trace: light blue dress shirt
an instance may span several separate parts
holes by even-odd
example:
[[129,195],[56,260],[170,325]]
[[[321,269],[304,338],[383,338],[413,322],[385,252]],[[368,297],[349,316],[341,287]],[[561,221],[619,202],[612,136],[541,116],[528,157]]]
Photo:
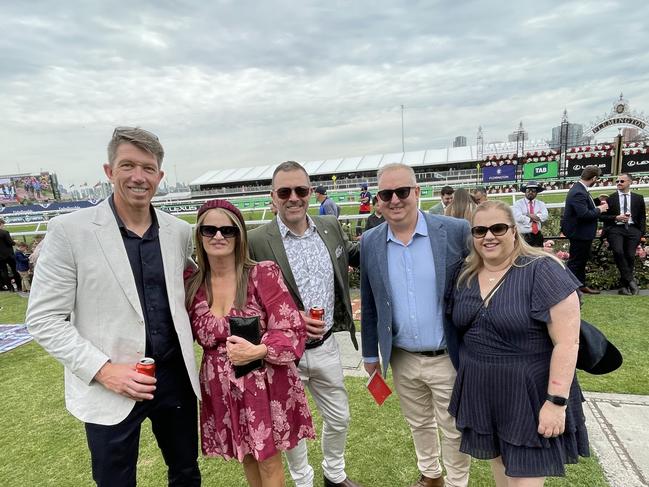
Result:
[[390,228],[387,229],[387,242],[388,272],[391,290],[393,322],[393,346],[413,352],[438,350],[446,346],[443,327],[442,296],[438,296],[434,260],[426,223],[422,214],[418,211],[418,219],[414,233],[410,241],[405,245],[396,238]]

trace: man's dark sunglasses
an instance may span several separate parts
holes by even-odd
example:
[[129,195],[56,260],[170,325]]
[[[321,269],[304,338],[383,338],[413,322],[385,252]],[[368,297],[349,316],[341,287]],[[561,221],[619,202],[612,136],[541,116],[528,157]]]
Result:
[[294,191],[298,198],[302,198],[306,197],[309,193],[310,189],[308,186],[298,186],[293,188],[287,187],[282,187],[275,190],[276,195],[281,199],[285,200],[290,198],[292,192]]
[[212,238],[216,236],[217,232],[220,232],[222,237],[226,239],[233,238],[239,235],[239,228],[233,225],[223,226],[218,227],[213,225],[199,225],[199,232],[203,237]]
[[387,189],[377,192],[377,196],[384,202],[388,202],[392,200],[394,193],[401,200],[405,199],[409,197],[411,190],[415,187],[401,187],[394,189]]
[[627,181],[625,180],[616,180],[616,182],[615,180],[616,184],[619,184],[624,183]]
[[471,233],[473,237],[478,238],[484,238],[489,231],[495,236],[501,236],[505,234],[510,228],[513,228],[513,225],[509,225],[505,223],[498,223],[488,227],[484,226],[475,226],[471,228]]

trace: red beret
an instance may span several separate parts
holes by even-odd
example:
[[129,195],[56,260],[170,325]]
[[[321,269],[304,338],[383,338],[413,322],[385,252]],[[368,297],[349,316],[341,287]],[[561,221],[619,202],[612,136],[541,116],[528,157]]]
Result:
[[240,211],[233,204],[226,200],[222,199],[215,199],[206,202],[198,209],[197,216],[198,220],[202,214],[211,209],[219,208],[227,210],[233,213],[237,218],[245,229],[245,221]]

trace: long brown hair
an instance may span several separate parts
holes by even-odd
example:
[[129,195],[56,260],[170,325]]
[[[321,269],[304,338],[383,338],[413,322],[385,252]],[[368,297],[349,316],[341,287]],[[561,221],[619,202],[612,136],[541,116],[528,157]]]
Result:
[[[534,260],[538,258],[549,258],[555,260],[564,267],[563,262],[552,254],[542,249],[529,246],[518,232],[511,207],[499,200],[490,200],[477,206],[474,211],[470,221],[472,224],[476,215],[480,212],[492,210],[498,210],[502,212],[506,215],[506,223],[513,226],[512,230],[514,233],[514,246],[512,254],[512,265],[516,267],[523,267],[527,265],[531,262],[521,263],[515,263],[519,256],[531,257]],[[458,278],[457,285],[458,289],[464,283],[468,288],[472,281],[484,266],[483,259],[477,251],[472,242],[470,253],[465,261],[465,265]]]
[[466,189],[460,188],[453,193],[453,200],[445,210],[444,215],[464,219],[471,221],[472,216],[475,209],[476,205],[470,193]]
[[198,269],[186,282],[186,298],[185,303],[188,310],[191,305],[199,288],[204,284],[207,297],[208,306],[212,305],[211,269],[200,233],[200,226],[210,211],[215,211],[226,215],[239,229],[239,234],[236,238],[235,247],[236,292],[234,303],[234,309],[243,309],[247,300],[247,292],[249,270],[257,264],[249,256],[246,226],[230,211],[223,208],[212,208],[201,215],[197,221],[194,234]]

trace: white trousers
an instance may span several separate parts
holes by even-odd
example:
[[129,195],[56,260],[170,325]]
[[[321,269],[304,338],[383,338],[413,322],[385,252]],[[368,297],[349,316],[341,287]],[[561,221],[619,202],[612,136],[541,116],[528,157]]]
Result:
[[[344,455],[347,434],[350,417],[347,392],[344,386],[343,373],[338,344],[334,336],[331,336],[319,347],[305,351],[300,361],[298,368],[302,381],[311,394],[323,421],[323,428],[321,436],[321,444],[323,455],[322,469],[324,474],[332,483],[341,483],[346,477]],[[290,474],[297,487],[313,487],[314,472],[308,461],[306,440],[302,440],[295,448],[286,452]]]
[[436,478],[442,475],[440,460],[440,443],[438,435],[438,426],[442,433],[441,451],[447,476],[445,482],[446,487],[467,487],[471,460],[469,455],[460,452],[461,433],[456,428],[455,419],[447,412],[455,379],[456,373],[448,354],[430,357],[393,348],[391,360],[394,383],[398,394],[402,412],[411,429],[417,458],[418,468],[425,477]]

